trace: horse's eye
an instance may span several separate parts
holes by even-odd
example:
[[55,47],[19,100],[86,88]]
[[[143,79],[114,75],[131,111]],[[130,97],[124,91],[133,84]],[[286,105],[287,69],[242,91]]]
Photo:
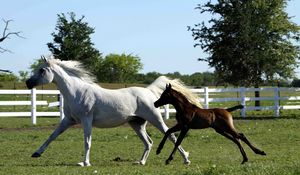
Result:
[[42,74],[45,72],[45,69],[42,68],[38,71]]

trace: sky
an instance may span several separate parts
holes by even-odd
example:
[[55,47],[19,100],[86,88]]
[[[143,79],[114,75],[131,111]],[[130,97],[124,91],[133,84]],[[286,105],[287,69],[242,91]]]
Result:
[[[203,21],[208,21],[211,16],[207,14],[200,14],[199,10],[195,10],[196,4],[204,4],[207,0],[189,0],[187,1],[179,0],[84,0],[0,0],[1,4],[0,19],[13,20],[9,25],[10,32],[22,31],[21,35],[26,39],[11,36],[11,38],[1,43],[0,46],[13,52],[0,53],[0,68],[10,70],[16,74],[20,71],[29,71],[29,66],[42,55],[49,55],[50,53],[46,44],[52,41],[51,33],[55,32],[55,28],[57,21],[57,14],[73,12],[77,15],[77,19],[84,15],[87,23],[96,30],[91,37],[94,47],[100,51],[104,56],[113,53],[122,54],[122,53],[135,55],[139,56],[143,65],[142,73],[146,73],[154,71],[162,73],[171,73],[177,71],[183,74],[192,74],[196,72],[214,71],[206,63],[197,61],[198,58],[202,58],[208,56],[198,47],[192,47],[195,43],[191,35],[191,32],[187,31],[187,26],[192,26]],[[289,16],[293,17],[291,20],[300,26],[300,0],[290,0],[286,10]],[[0,34],[2,33],[5,23],[0,20]],[[300,69],[297,69],[298,73],[300,77]]]

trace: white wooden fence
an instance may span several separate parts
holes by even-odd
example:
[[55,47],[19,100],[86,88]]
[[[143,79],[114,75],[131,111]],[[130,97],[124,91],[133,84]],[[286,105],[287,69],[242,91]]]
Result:
[[[244,109],[241,110],[241,116],[246,118],[246,111],[253,110],[274,110],[274,116],[280,117],[280,110],[291,109],[300,109],[300,105],[281,105],[280,102],[281,100],[295,102],[300,100],[300,88],[280,88],[276,87],[266,88],[243,88],[245,87],[237,88],[210,88],[207,87],[199,89],[192,89],[192,91],[199,94],[199,98],[204,108],[209,108],[211,104],[216,102],[220,103],[224,103],[224,108],[233,106],[225,103],[227,102],[235,102],[244,105]],[[36,124],[37,116],[59,116],[62,120],[64,116],[63,109],[63,98],[61,94],[59,102],[54,102],[50,103],[46,101],[37,101],[37,95],[41,94],[56,95],[61,93],[57,90],[39,90],[33,89],[31,90],[0,90],[0,95],[15,95],[13,94],[21,95],[21,94],[30,96],[30,101],[0,101],[0,106],[4,106],[31,105],[31,112],[0,112],[0,117],[8,117],[31,116],[32,124]],[[37,112],[37,105],[59,106],[59,112]],[[272,106],[261,106],[257,107],[253,106],[247,106],[247,102],[256,101],[256,100],[263,101],[273,101]],[[166,119],[168,119],[170,113],[176,112],[175,109],[169,107],[167,104],[161,111]],[[229,93],[227,92],[236,93],[236,97],[224,98],[217,98],[213,96],[222,96],[222,93]],[[253,97],[254,91],[268,92],[269,96],[257,97]],[[299,96],[282,96],[283,92],[295,94],[299,93]],[[250,96],[248,92],[253,92]]]
[[[274,110],[274,116],[279,117],[280,115],[280,110],[295,109],[300,109],[300,105],[294,105],[300,100],[300,88],[281,88],[277,87],[257,88],[247,88],[243,87],[237,88],[210,88],[206,87],[199,89],[193,89],[191,90],[199,95],[199,99],[205,109],[209,108],[211,103],[218,102],[218,103],[223,102],[225,105],[221,107],[227,108],[232,106],[226,105],[226,102],[236,102],[243,105],[245,107],[241,111],[241,116],[246,118],[246,111],[257,110]],[[247,106],[247,102],[251,102],[252,101],[273,101],[273,106]],[[167,120],[170,113],[176,112],[175,109],[169,107],[167,104],[161,111],[164,115]],[[236,97],[224,98],[216,98],[217,95],[222,96],[222,93],[231,93],[236,93]],[[262,94],[264,92],[269,94],[269,96],[257,97],[253,97],[254,91],[258,91]],[[280,102],[283,101],[290,101],[290,103],[295,103],[292,105],[281,105]],[[298,93],[299,96],[282,96],[285,92],[285,94],[289,93],[294,95]],[[253,92],[250,96],[249,92]]]
[[[0,95],[29,95],[30,97],[30,101],[0,101],[0,106],[15,106],[22,105],[22,106],[26,105],[30,105],[31,107],[31,111],[29,112],[0,112],[0,117],[14,117],[27,116],[31,116],[32,124],[36,125],[36,120],[37,116],[59,116],[62,120],[64,116],[63,109],[63,98],[59,91],[57,90],[37,90],[34,88],[30,90],[0,90]],[[37,95],[39,94],[56,95],[60,95],[60,99],[59,102],[49,103],[46,101],[37,101]],[[37,111],[37,107],[38,105],[59,106],[59,112],[39,112]]]

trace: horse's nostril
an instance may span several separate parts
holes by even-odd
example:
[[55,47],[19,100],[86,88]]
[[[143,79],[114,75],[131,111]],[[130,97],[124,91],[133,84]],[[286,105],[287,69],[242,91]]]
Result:
[[28,79],[26,82],[26,85],[28,89],[32,89],[34,86],[32,81],[30,80],[32,79]]

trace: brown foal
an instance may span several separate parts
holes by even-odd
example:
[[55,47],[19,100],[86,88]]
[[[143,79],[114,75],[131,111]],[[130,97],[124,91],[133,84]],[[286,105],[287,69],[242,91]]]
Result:
[[238,147],[243,157],[242,164],[248,161],[247,156],[241,144],[240,139],[244,142],[257,154],[266,155],[266,153],[252,145],[243,133],[238,133],[234,127],[233,122],[233,118],[230,112],[238,109],[242,109],[244,107],[241,105],[226,109],[217,108],[211,109],[202,109],[191,103],[189,101],[185,96],[173,89],[169,83],[164,91],[161,96],[154,104],[155,107],[159,107],[168,104],[172,104],[177,111],[176,115],[176,119],[178,123],[167,131],[157,149],[156,154],[160,153],[164,145],[166,140],[170,134],[177,131],[181,131],[177,140],[174,148],[168,159],[166,160],[166,164],[169,164],[171,160],[172,160],[177,148],[181,143],[183,139],[189,130],[190,129],[202,129],[211,127],[218,133],[229,139],[235,143]]

